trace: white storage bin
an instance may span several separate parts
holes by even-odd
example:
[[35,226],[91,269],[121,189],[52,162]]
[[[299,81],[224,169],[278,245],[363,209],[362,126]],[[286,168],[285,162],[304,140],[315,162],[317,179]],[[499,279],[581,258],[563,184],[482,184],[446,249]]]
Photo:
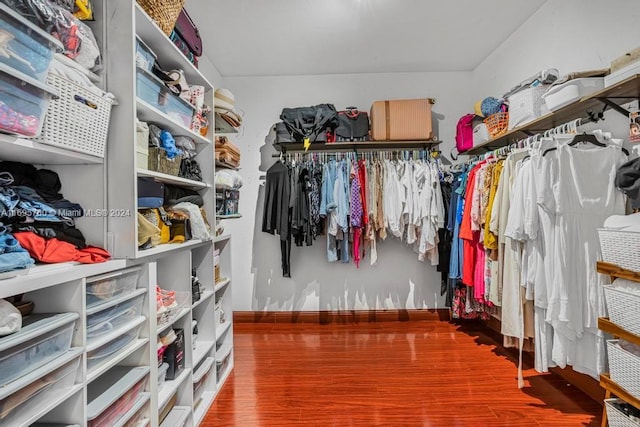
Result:
[[70,349],[76,321],[80,316],[75,313],[66,313],[62,314],[38,314],[27,316],[23,319],[23,326],[19,332],[0,339],[0,386],[4,386],[13,381],[22,377],[64,354]]
[[640,398],[640,357],[623,349],[618,344],[620,340],[607,340],[607,347],[611,380],[619,385],[636,398]]
[[13,69],[0,62],[0,103],[2,107],[0,117],[0,132],[19,135],[27,137],[35,137],[40,134],[47,109],[51,99],[58,96],[55,89]]
[[112,427],[132,409],[139,396],[143,393],[148,381],[149,367],[135,367],[117,366],[88,386],[88,400],[87,413],[88,427]]
[[108,301],[119,296],[134,292],[137,287],[138,279],[141,271],[141,267],[135,267],[99,276],[95,276],[87,279],[87,308],[95,307],[100,304],[108,303]]
[[216,360],[216,367],[217,381],[219,382],[224,374],[228,366],[230,361],[231,353],[230,353],[221,360]]
[[119,351],[135,341],[138,337],[143,323],[141,323],[138,325],[114,339],[94,349],[90,347],[87,348],[87,366],[90,371],[100,365],[110,358],[118,353]]
[[205,359],[195,371],[193,375],[193,385],[195,401],[196,400],[201,397],[202,389],[210,374],[214,365],[215,361],[214,357],[210,357]]
[[74,386],[81,359],[82,350],[78,349],[69,355],[73,358],[65,357],[44,366],[19,379],[9,386],[2,389],[0,395],[0,426],[20,426],[25,424],[43,404],[49,403],[58,396],[69,390]]
[[144,392],[139,395],[131,410],[122,417],[122,422],[117,423],[112,427],[143,427],[149,424],[149,407],[150,393]]
[[489,141],[490,137],[486,123],[480,123],[473,128],[473,145],[475,146]]
[[509,108],[509,122],[508,129],[510,130],[524,125],[548,113],[549,111],[542,97],[544,93],[548,90],[549,85],[539,85],[539,86],[528,88],[520,91],[512,95],[508,98]]
[[640,61],[636,61],[620,69],[615,72],[604,77],[604,86],[607,87],[612,86],[626,79],[635,75],[640,74]]
[[618,287],[618,285],[612,284],[603,286],[606,304],[610,320],[617,325],[634,334],[640,335],[640,316],[637,314],[640,313],[640,294],[634,293]]
[[608,422],[609,427],[640,427],[640,422],[634,421],[625,414],[618,409],[614,404],[625,404],[624,400],[618,399],[605,399],[604,401],[606,409]]
[[0,62],[5,65],[41,82],[45,81],[55,51],[62,51],[63,47],[61,43],[43,30],[14,11],[8,5],[0,3],[0,31],[10,35],[3,45],[4,54],[0,55]]
[[600,228],[597,229],[602,257],[603,261],[631,271],[640,272],[640,232],[626,231]]
[[579,78],[568,81],[560,85],[554,86],[542,95],[549,110],[555,111],[584,97],[603,89],[604,87],[604,78],[599,77],[593,78]]
[[125,300],[120,299],[114,300],[116,304],[109,304],[105,307],[101,306],[94,308],[87,310],[87,338],[89,342],[96,338],[101,336],[134,321],[143,314],[143,307],[146,291],[145,289],[137,289],[134,293],[130,294],[135,296],[125,295]]
[[149,133],[149,128],[147,123],[141,121],[136,118],[136,168],[144,169],[148,169],[149,145],[148,147]]
[[160,386],[164,383],[166,379],[166,375],[169,368],[169,364],[165,362],[161,364],[161,365],[158,369],[158,385]]

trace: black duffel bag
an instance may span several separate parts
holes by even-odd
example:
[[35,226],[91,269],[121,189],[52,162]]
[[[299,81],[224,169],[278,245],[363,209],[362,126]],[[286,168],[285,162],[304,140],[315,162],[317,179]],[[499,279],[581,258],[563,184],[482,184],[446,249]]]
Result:
[[338,115],[335,107],[331,104],[320,104],[312,107],[286,108],[283,109],[280,117],[295,140],[297,142],[304,142],[308,139],[311,142],[326,142],[327,138],[327,130],[333,131],[338,125]]
[[296,141],[291,132],[285,124],[284,122],[278,122],[274,125],[275,133],[275,142],[279,144],[286,143],[295,143]]
[[337,141],[365,141],[369,139],[369,120],[367,112],[360,111],[353,107],[347,107],[346,111],[339,111],[338,116],[339,124],[335,132]]

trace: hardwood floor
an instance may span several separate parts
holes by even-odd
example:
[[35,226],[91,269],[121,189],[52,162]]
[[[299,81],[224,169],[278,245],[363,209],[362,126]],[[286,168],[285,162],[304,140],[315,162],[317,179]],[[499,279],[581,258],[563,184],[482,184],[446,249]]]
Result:
[[496,346],[496,342],[479,326],[472,323],[455,324],[437,321],[399,322],[315,325],[307,324],[236,324],[235,329],[235,369],[204,421],[203,427],[227,426],[477,426],[595,426],[600,424],[601,406],[557,376],[550,374],[541,375],[526,365],[524,390],[517,389],[515,358],[511,354]]

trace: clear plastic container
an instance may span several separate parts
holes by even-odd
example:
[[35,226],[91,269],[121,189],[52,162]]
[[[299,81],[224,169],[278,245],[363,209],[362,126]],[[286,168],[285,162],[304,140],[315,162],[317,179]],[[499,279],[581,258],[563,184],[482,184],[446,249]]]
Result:
[[115,305],[108,304],[106,308],[99,307],[100,311],[91,310],[87,312],[87,338],[89,343],[94,339],[108,333],[133,321],[142,315],[146,289],[137,289],[135,293],[130,295],[138,295],[125,301],[113,300],[117,302]]
[[0,3],[0,32],[9,35],[3,44],[3,52],[0,56],[0,62],[20,72],[41,82],[45,82],[51,62],[56,51],[61,51],[63,47],[60,42],[35,25],[12,10],[7,5]]
[[194,112],[194,106],[175,95],[156,77],[141,68],[136,68],[136,96],[143,101],[167,115],[176,122],[188,129],[191,123]]
[[218,383],[222,378],[223,373],[224,374],[229,363],[231,354],[229,354],[221,360],[216,360],[216,369],[217,379]]
[[31,137],[35,137],[40,134],[46,112],[51,98],[58,96],[57,91],[52,87],[14,70],[0,62],[0,131],[7,133]]
[[176,305],[170,308],[163,307],[163,311],[157,311],[157,324],[159,328],[161,328],[166,325],[173,322],[183,311],[186,307],[191,305],[191,292],[184,292],[176,291],[175,294]]
[[205,359],[195,371],[193,375],[193,382],[194,396],[201,397],[202,389],[204,385],[212,370],[215,360],[212,356],[209,358]]
[[144,390],[148,381],[149,367],[135,367],[117,366],[91,383],[88,389],[88,400],[87,413],[88,427],[111,427],[117,424],[118,420],[126,414],[134,405],[140,395]]
[[151,73],[158,56],[136,35],[136,66],[146,70]]
[[[57,367],[52,370],[45,366],[29,375],[22,378],[12,386],[3,389],[0,401],[0,426],[17,426],[25,424],[43,404],[49,403],[64,392],[69,390],[73,387],[80,364],[81,356],[80,350],[75,353],[71,361],[63,362],[62,366]],[[60,361],[56,365],[61,365]]]
[[143,322],[137,326],[114,339],[94,349],[87,351],[87,366],[89,370],[91,370],[97,367],[124,348],[135,341],[138,338]]
[[4,386],[13,381],[26,375],[62,355],[70,349],[76,321],[80,316],[75,313],[65,313],[63,314],[39,314],[23,317],[23,326],[19,332],[0,339],[0,385]]
[[87,287],[86,291],[87,295],[87,309],[92,308],[104,304],[108,304],[110,300],[123,295],[129,294],[135,291],[138,283],[138,279],[141,271],[141,267],[136,267],[93,277],[87,279]]

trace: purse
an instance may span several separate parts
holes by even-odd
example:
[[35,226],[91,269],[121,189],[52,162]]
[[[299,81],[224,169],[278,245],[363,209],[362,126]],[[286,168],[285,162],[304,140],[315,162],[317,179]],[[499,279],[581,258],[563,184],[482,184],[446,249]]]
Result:
[[187,45],[192,53],[196,56],[202,56],[202,40],[200,36],[199,31],[195,24],[185,9],[183,7],[175,25],[175,31]]
[[333,131],[338,125],[338,115],[335,107],[331,104],[320,104],[312,107],[284,108],[280,117],[295,140],[297,142],[303,142],[306,144],[312,142],[327,142],[327,130]]
[[196,160],[191,158],[186,158],[182,160],[180,167],[179,177],[195,181],[201,182],[203,181],[201,168]]
[[367,112],[360,111],[353,107],[349,107],[344,111],[340,111],[338,114],[338,126],[335,132],[337,141],[341,142],[348,141],[364,141],[369,139],[369,118]]

